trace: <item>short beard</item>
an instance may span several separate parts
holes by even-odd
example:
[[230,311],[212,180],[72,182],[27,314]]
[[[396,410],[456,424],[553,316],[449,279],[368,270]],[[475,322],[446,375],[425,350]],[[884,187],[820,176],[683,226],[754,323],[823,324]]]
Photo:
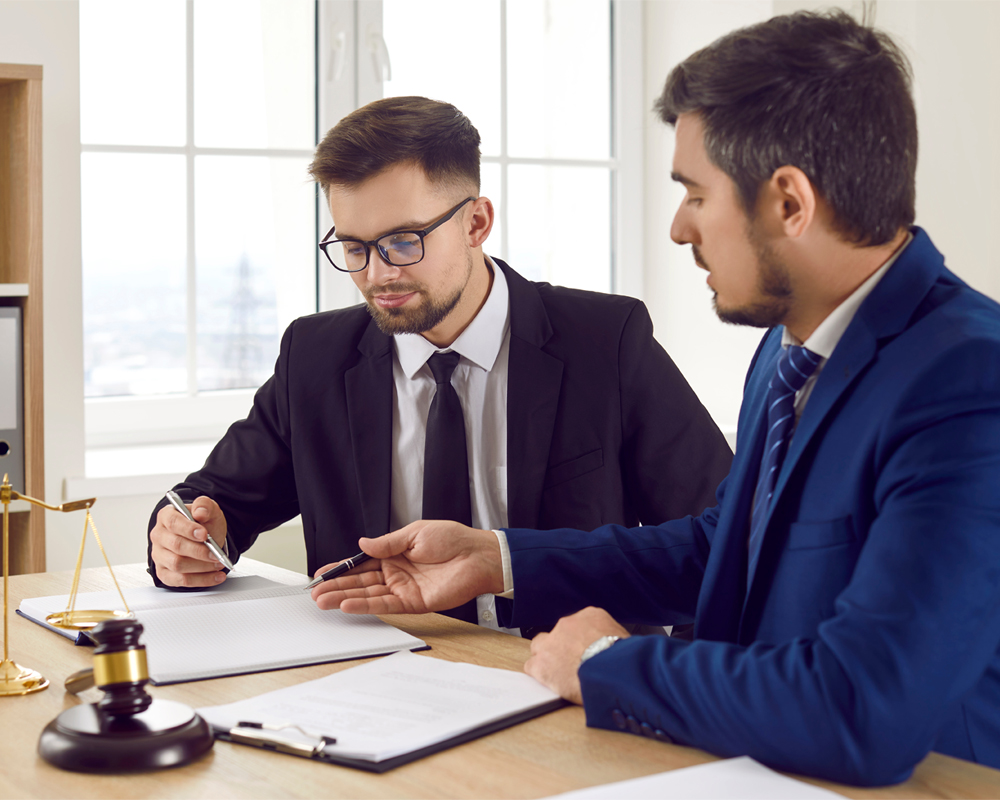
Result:
[[747,222],[748,237],[754,249],[758,264],[758,289],[761,299],[747,306],[729,309],[723,309],[718,306],[718,296],[716,292],[713,297],[713,305],[719,320],[730,324],[762,328],[771,328],[783,323],[789,312],[793,297],[787,266],[780,260],[768,243],[762,240],[753,224]]
[[[469,253],[465,279],[452,295],[437,301],[428,300],[415,309],[399,308],[380,308],[374,304],[375,290],[370,288],[365,294],[367,308],[378,329],[385,335],[410,334],[421,334],[434,328],[444,320],[458,304],[472,272],[473,260]],[[404,294],[410,292],[426,295],[423,289],[416,285],[398,283],[382,287],[380,293]]]

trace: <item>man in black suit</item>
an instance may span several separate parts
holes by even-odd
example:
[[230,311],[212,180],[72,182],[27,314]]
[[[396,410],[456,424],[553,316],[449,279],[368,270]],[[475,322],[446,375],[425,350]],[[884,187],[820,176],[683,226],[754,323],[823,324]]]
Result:
[[[297,319],[284,334],[274,374],[257,392],[249,417],[233,425],[200,469],[175,488],[198,520],[194,525],[162,502],[150,520],[149,561],[157,585],[200,588],[222,582],[226,575],[202,542],[211,534],[234,562],[262,533],[301,513],[311,574],[355,553],[359,536],[376,536],[428,516],[424,482],[424,449],[431,440],[428,414],[438,388],[428,360],[437,353],[452,351],[457,362],[450,380],[461,404],[468,458],[468,505],[475,527],[594,528],[607,523],[648,524],[699,512],[714,502],[714,489],[729,470],[732,454],[721,433],[654,336],[646,307],[635,299],[531,283],[482,250],[495,218],[491,200],[479,195],[479,134],[466,117],[449,104],[414,97],[379,100],[346,116],[320,143],[310,171],[327,196],[335,226],[321,245],[334,268],[350,273],[367,303]],[[585,223],[577,231],[557,232],[569,247],[587,247]],[[480,598],[476,618],[489,625],[492,599]],[[446,490],[464,493],[465,473]]]

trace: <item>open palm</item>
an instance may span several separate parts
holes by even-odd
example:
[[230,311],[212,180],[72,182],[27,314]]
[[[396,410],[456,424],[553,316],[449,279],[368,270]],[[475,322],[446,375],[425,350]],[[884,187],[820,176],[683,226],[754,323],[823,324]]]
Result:
[[456,607],[483,593],[503,591],[503,582],[498,543],[492,532],[473,529],[451,521],[418,521],[383,537],[360,540],[361,548],[374,558],[349,574],[321,584],[313,590],[313,596],[321,609],[339,608],[349,614],[423,613]]

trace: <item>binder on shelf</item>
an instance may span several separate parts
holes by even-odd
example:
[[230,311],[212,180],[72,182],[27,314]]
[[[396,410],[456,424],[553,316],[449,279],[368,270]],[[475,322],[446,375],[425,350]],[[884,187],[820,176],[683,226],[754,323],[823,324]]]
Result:
[[22,329],[21,308],[16,306],[0,306],[0,480],[4,473],[8,474],[10,483],[16,491],[25,492],[24,435]]

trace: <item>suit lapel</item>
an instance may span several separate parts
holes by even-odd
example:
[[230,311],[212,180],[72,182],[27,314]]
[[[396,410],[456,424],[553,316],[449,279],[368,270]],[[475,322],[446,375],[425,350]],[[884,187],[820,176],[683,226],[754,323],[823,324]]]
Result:
[[[878,354],[879,340],[897,335],[908,325],[914,311],[944,270],[943,258],[920,228],[913,228],[914,239],[862,303],[817,380],[791,441],[777,481],[767,517],[768,527],[792,474],[801,465],[805,470],[809,465],[805,454],[833,410]],[[752,592],[759,565],[769,544],[766,533],[748,577],[748,602]],[[776,546],[772,538],[770,546]]]
[[715,535],[711,543],[711,556],[707,565],[696,616],[695,638],[719,641],[736,641],[746,593],[749,523],[756,484],[766,437],[766,409],[767,385],[780,353],[780,329],[774,329],[762,342],[752,364],[740,412],[736,453],[730,473],[726,481],[725,494]]
[[361,503],[366,537],[379,536],[389,531],[391,496],[392,431],[392,338],[379,332],[374,322],[370,322],[358,345],[362,357],[357,364],[345,372],[345,389],[347,397],[348,418],[347,422],[351,438],[358,492]]
[[512,527],[537,528],[544,481],[562,381],[563,362],[541,349],[552,336],[552,328],[546,311],[536,288],[498,259],[493,259],[504,272],[508,285],[510,297],[510,340],[508,370],[507,423],[508,524]]

